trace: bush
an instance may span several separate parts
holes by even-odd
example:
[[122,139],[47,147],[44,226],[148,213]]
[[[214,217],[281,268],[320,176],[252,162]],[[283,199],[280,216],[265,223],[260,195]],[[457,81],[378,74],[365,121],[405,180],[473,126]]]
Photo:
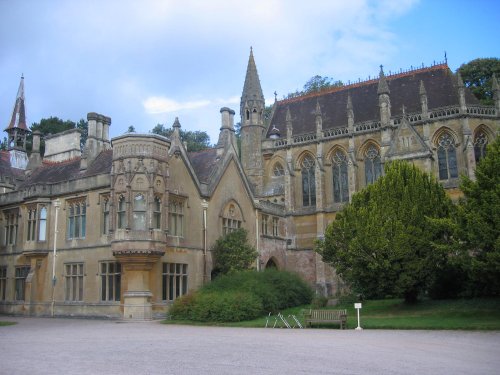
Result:
[[203,287],[199,291],[177,299],[171,308],[170,313],[174,319],[181,319],[206,322],[210,321],[219,322],[229,322],[253,319],[268,312],[274,312],[291,307],[310,303],[314,292],[298,275],[287,272],[274,270],[267,270],[263,272],[251,271],[242,271],[220,276],[211,283]]

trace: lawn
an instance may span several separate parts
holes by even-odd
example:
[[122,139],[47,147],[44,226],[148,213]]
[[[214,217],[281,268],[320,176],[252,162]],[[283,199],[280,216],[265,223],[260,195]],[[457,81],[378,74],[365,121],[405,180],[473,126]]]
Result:
[[17,324],[14,322],[10,322],[0,321],[0,327],[3,326],[7,326]]
[[[406,305],[399,299],[374,300],[364,301],[360,311],[361,327],[365,329],[440,329],[449,330],[453,329],[460,330],[500,330],[500,298],[459,300],[424,300],[412,305]],[[276,314],[270,319],[266,316],[254,320],[234,323],[218,323],[212,325],[244,327],[265,327],[267,319],[270,327],[274,325]],[[348,310],[348,328],[353,330],[357,325],[357,314],[352,303],[327,308]],[[303,325],[302,310],[310,307],[308,305],[283,310],[282,314],[292,326],[294,321],[290,316],[295,315]],[[193,322],[168,320],[164,323],[191,324],[198,324]],[[338,325],[324,325],[320,328],[338,328]],[[279,319],[277,326],[282,324]],[[197,323],[202,326],[206,324]]]

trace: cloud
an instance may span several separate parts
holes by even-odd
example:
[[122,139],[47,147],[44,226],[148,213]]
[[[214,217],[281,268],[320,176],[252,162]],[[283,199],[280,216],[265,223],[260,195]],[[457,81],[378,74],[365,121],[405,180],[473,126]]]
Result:
[[143,101],[143,106],[147,114],[157,114],[164,113],[175,112],[183,110],[188,110],[195,109],[207,106],[211,103],[209,100],[201,100],[195,101],[179,102],[175,100],[165,97],[159,96],[151,96]]

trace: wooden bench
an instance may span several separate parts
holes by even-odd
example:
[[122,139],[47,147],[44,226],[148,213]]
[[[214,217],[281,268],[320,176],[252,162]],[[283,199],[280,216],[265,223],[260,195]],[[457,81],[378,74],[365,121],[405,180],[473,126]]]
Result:
[[304,311],[304,320],[306,325],[312,326],[313,323],[336,323],[340,324],[340,329],[345,329],[347,325],[347,310],[325,310],[312,309]]

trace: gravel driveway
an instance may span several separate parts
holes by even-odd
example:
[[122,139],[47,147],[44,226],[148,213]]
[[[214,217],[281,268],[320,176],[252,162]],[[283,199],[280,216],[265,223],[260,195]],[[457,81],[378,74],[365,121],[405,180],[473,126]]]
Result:
[[163,325],[156,321],[131,323],[101,320],[26,318],[0,316],[0,320],[19,322],[13,326],[0,327],[0,373],[9,375],[22,374],[259,374],[451,374],[498,374],[500,370],[500,332],[354,330],[320,329],[268,329],[205,327]]

